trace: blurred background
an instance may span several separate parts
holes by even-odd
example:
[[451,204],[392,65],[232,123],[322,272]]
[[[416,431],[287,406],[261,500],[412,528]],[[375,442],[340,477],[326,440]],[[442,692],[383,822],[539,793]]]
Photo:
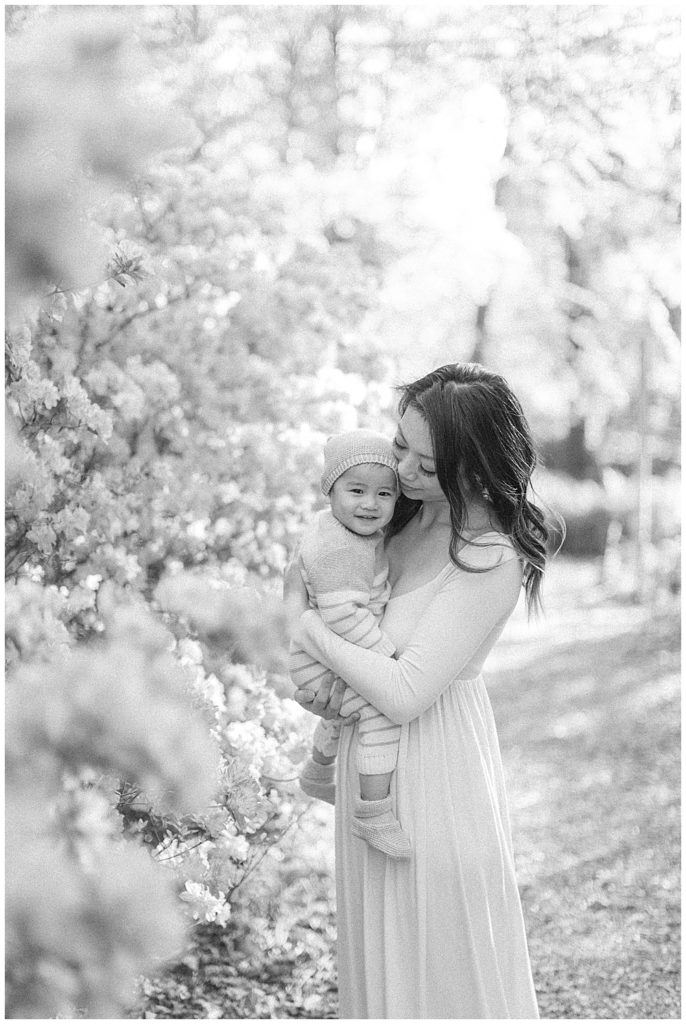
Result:
[[[330,809],[311,806],[294,783],[313,725],[288,697],[279,581],[304,523],[317,506],[320,447],[329,433],[359,425],[392,430],[396,386],[447,362],[475,360],[505,375],[522,401],[543,455],[535,490],[567,523],[565,543],[550,571],[547,620],[533,625],[515,616],[493,671],[493,702],[503,730],[534,966],[543,1016],[677,1016],[676,931],[678,798],[676,676],[679,573],[680,179],[680,17],[676,6],[223,5],[6,6],[6,627],[8,668],[8,1016],[335,1016],[334,935]],[[617,817],[610,848],[594,842],[586,816],[600,806]],[[575,918],[558,902],[565,887],[586,909]],[[538,856],[562,819],[563,841]]]

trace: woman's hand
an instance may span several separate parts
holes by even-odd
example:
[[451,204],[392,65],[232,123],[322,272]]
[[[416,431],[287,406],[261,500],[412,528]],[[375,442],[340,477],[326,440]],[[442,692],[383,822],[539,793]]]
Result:
[[354,725],[359,719],[358,712],[346,717],[339,715],[346,687],[345,681],[337,677],[334,679],[324,679],[317,690],[297,690],[293,698],[304,708],[314,714],[327,720],[335,720],[341,725]]

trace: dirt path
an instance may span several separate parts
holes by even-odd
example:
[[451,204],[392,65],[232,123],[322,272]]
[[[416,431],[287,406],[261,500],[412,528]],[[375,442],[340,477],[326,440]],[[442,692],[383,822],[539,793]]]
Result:
[[595,586],[594,568],[561,562],[554,573],[546,620],[528,628],[521,613],[513,620],[491,663],[489,688],[498,724],[507,775],[518,869],[541,1016],[553,1018],[679,1018],[679,725],[678,620],[675,607],[652,611],[607,601]]
[[[679,803],[678,618],[675,606],[651,610],[610,601],[596,586],[593,566],[559,561],[550,576],[546,618],[529,625],[519,608],[488,663],[488,685],[498,725],[509,792],[518,873],[542,1018],[679,1019]],[[218,930],[204,929],[190,961],[199,971],[183,965],[150,983],[140,1016],[171,1018],[231,1017],[316,1018],[336,1016],[335,969],[329,951],[335,934],[332,879],[324,873],[308,880],[310,897],[298,925],[320,942],[323,956],[297,953],[253,964],[244,973],[235,965]]]

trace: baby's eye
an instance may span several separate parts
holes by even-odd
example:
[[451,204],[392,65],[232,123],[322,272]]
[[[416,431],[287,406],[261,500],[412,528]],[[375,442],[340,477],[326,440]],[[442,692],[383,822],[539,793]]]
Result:
[[434,476],[436,475],[435,471],[431,471],[427,469],[426,469],[420,465],[419,468],[421,472],[425,475],[430,476]]
[[393,445],[399,449],[405,449],[406,445],[402,444],[397,438],[393,440]]

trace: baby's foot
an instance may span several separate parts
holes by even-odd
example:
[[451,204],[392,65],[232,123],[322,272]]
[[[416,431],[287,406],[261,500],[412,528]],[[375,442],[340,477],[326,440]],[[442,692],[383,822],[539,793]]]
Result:
[[402,829],[392,810],[392,801],[390,795],[384,799],[374,801],[360,800],[356,801],[355,812],[352,822],[352,830],[353,834],[394,859],[408,859],[411,855],[412,849],[409,837]]
[[310,758],[307,762],[300,776],[299,781],[300,788],[308,795],[334,805],[335,801],[335,763],[325,765],[317,762]]

